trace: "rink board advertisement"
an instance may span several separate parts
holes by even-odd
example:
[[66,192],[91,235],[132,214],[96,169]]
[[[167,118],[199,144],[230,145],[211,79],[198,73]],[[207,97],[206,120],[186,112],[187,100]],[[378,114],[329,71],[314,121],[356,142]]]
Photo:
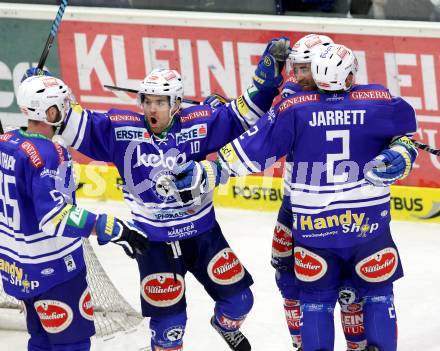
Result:
[[[103,88],[104,84],[133,88],[137,88],[139,83],[153,67],[174,68],[182,72],[186,98],[201,99],[214,91],[232,98],[238,96],[249,84],[259,56],[265,48],[265,43],[273,37],[287,35],[294,41],[310,31],[302,19],[288,16],[237,16],[218,13],[210,26],[206,18],[213,14],[187,13],[177,18],[176,12],[155,12],[101,9],[94,12],[70,6],[64,16],[55,45],[50,53],[47,66],[69,84],[77,98],[84,107],[97,110],[106,110],[112,107],[136,109],[134,94],[111,92]],[[355,20],[314,18],[314,23],[319,20],[321,30],[338,42],[345,44],[355,50],[360,63],[358,83],[374,82],[386,85],[393,94],[403,96],[416,110],[419,122],[419,128],[415,138],[436,148],[440,148],[440,110],[439,101],[440,91],[440,29],[419,30],[406,23],[402,25],[389,21],[356,22]],[[19,83],[22,74],[31,63],[37,62],[57,7],[45,7],[53,10],[35,10],[30,14],[31,5],[20,5],[29,12],[18,11],[12,15],[5,10],[1,12],[0,37],[9,50],[0,51],[0,117],[18,120],[20,116],[13,94]],[[440,159],[421,150],[412,174],[401,184],[424,187],[440,187]],[[353,32],[353,25],[362,22],[362,28]],[[75,153],[76,160],[83,162],[89,161]],[[274,171],[276,176],[281,176],[281,168]],[[45,18],[37,20],[38,16]]]
[[[282,178],[278,177],[258,176],[230,178],[227,184],[219,186],[215,191],[214,202],[216,206],[262,211],[278,211],[283,197]],[[440,189],[402,186],[391,186],[391,207],[393,219],[398,220],[440,223]],[[77,198],[87,198],[101,201],[112,200],[123,200],[122,189],[123,181],[115,167],[99,164],[90,164],[86,165],[75,163],[75,173],[78,183]]]
[[[76,53],[69,55],[61,55],[60,64],[63,77],[71,87],[82,104],[92,109],[105,110],[112,107],[136,109],[135,96],[122,93],[116,94],[103,88],[104,84],[135,88],[152,67],[175,68],[182,73],[187,98],[201,100],[213,91],[229,97],[237,97],[249,84],[259,56],[264,49],[265,43],[274,37],[287,34],[291,38],[300,38],[304,33],[288,31],[269,31],[265,30],[183,27],[131,24],[108,24],[103,28],[102,23],[66,21],[59,36],[60,52]],[[394,95],[402,95],[416,110],[420,122],[416,138],[435,147],[440,147],[440,109],[439,105],[440,87],[440,39],[429,38],[429,46],[423,38],[342,34],[331,34],[334,40],[345,44],[354,49],[360,62],[359,83],[375,82],[387,85]],[[421,151],[412,175],[402,183],[408,185],[435,187],[440,185],[440,159]]]

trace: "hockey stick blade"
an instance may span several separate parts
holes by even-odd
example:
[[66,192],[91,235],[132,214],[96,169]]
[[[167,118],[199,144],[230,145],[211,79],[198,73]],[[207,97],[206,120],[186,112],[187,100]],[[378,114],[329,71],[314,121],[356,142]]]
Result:
[[60,25],[62,17],[63,17],[65,10],[67,6],[68,0],[61,0],[61,2],[58,11],[54,20],[47,40],[43,51],[40,57],[37,68],[42,71],[47,58],[50,50],[52,46]]
[[411,140],[413,141],[415,146],[420,149],[435,155],[438,156],[440,156],[440,149],[435,149],[426,144],[420,142],[415,140]]
[[[104,87],[110,90],[122,91],[137,94],[139,91],[135,89],[126,88],[110,85],[104,85]],[[189,99],[183,98],[182,102],[195,105],[200,105],[201,103],[200,101]]]

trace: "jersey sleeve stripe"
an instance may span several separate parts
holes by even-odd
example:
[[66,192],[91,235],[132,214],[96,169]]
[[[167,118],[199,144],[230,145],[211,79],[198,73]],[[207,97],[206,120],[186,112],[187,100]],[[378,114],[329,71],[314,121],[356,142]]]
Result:
[[53,226],[57,226],[69,212],[73,205],[69,204],[65,204],[64,206],[60,208],[56,208],[45,215],[39,224],[39,229],[43,231],[45,231],[45,227],[48,223],[52,223]]
[[72,146],[74,149],[78,149],[80,146],[83,140],[87,123],[88,119],[88,112],[83,110],[81,113],[81,118],[78,132],[73,142]]
[[260,165],[256,165],[256,163],[251,161],[248,157],[247,155],[242,148],[241,145],[237,139],[235,139],[232,143],[236,151],[238,156],[242,162],[251,172],[252,173],[258,172],[262,171]]
[[258,117],[260,117],[264,115],[266,113],[258,107],[252,100],[249,95],[248,91],[246,89],[246,91],[243,95],[244,98],[247,104]]
[[249,129],[250,127],[249,125],[243,118],[240,114],[235,103],[235,101],[232,101],[231,104],[231,106],[234,112],[235,117],[238,119],[242,126],[244,131]]
[[75,140],[77,140],[79,131],[80,129],[80,124],[82,120],[82,118],[83,112],[75,109],[71,108],[69,112],[70,114],[69,118],[65,123],[65,127],[62,133],[63,140],[65,141],[67,145],[71,146],[73,145]]

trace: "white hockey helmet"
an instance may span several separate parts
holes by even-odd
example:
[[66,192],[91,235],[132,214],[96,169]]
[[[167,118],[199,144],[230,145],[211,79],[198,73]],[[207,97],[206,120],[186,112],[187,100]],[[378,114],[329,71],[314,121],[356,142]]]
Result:
[[312,59],[312,56],[324,46],[327,46],[334,43],[332,39],[327,36],[323,35],[313,34],[308,34],[297,41],[293,46],[288,58],[288,67],[296,63],[310,63]]
[[141,83],[140,89],[138,95],[138,101],[139,105],[142,105],[144,95],[151,95],[170,96],[170,105],[171,111],[179,99],[181,102],[183,98],[183,87],[182,80],[180,74],[176,70],[160,69],[153,69],[144,79]]
[[[323,47],[321,52],[313,56],[311,64],[311,67],[313,78],[318,88],[327,91],[337,91],[342,90],[346,91],[350,89],[355,80],[358,69],[358,61],[352,50],[343,45],[337,44],[330,44],[329,46]],[[352,83],[348,85],[346,84],[346,80],[350,73],[353,75]]]
[[[69,88],[64,82],[57,78],[49,76],[31,76],[23,81],[20,85],[17,92],[17,104],[26,117],[31,120],[40,121],[44,122],[49,125],[58,126],[64,121],[66,114],[70,107],[72,98],[71,92]],[[47,121],[46,111],[52,106],[56,106],[61,114],[61,120],[53,123]]]

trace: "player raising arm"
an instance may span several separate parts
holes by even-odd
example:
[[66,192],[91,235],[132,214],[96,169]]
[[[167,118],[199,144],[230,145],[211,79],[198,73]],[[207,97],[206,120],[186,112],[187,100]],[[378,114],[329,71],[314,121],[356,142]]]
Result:
[[63,122],[71,101],[70,89],[60,80],[52,77],[34,76],[22,81],[17,93],[17,103],[29,122],[28,129],[14,130],[0,136],[0,259],[4,268],[1,272],[5,292],[23,301],[27,312],[26,316],[27,328],[30,335],[28,350],[33,351],[50,350],[54,351],[71,350],[86,351],[90,349],[90,338],[95,332],[93,320],[82,308],[84,299],[90,298],[86,278],[86,270],[82,247],[82,238],[87,238],[92,232],[97,235],[99,244],[103,245],[110,241],[123,246],[124,250],[132,257],[146,248],[147,237],[131,225],[109,215],[104,214],[96,215],[77,206],[75,201],[71,159],[67,149],[51,140],[57,127]]
[[[276,282],[284,301],[284,309],[287,323],[294,347],[301,349],[299,287],[296,283],[293,269],[294,265],[292,231],[292,212],[290,208],[290,196],[289,173],[294,161],[291,151],[286,156],[283,180],[284,194],[273,235],[271,264],[276,270]],[[311,61],[314,54],[319,52],[322,48],[333,43],[331,39],[325,35],[309,34],[299,39],[294,45],[286,64],[286,71],[290,74],[284,86],[282,93],[283,98],[290,97],[298,92],[316,90],[317,87],[313,79],[311,68]],[[363,324],[362,305],[359,300],[358,293],[347,279],[339,289],[339,301],[341,309],[341,319],[342,327],[347,343],[347,351],[362,350],[366,344]]]
[[211,190],[230,175],[245,175],[262,170],[290,151],[295,162],[289,173],[290,203],[293,219],[295,274],[301,288],[300,296],[302,316],[301,333],[304,351],[333,350],[334,338],[333,311],[342,279],[348,274],[364,302],[364,321],[368,350],[395,351],[397,346],[397,331],[393,300],[393,282],[403,275],[399,254],[390,234],[390,198],[389,185],[407,176],[418,153],[407,135],[416,132],[416,121],[414,109],[401,98],[391,96],[387,89],[380,85],[352,86],[357,70],[357,61],[352,51],[344,46],[332,44],[312,58],[312,75],[320,91],[303,92],[284,99],[255,126],[238,138],[220,149],[218,161],[190,162],[180,168],[174,185],[184,198],[193,198]]
[[169,190],[173,171],[176,166],[190,160],[202,160],[210,153],[237,137],[255,123],[269,109],[282,81],[281,68],[287,56],[290,49],[288,39],[280,38],[269,43],[257,66],[252,86],[245,91],[243,95],[227,104],[214,108],[209,105],[198,106],[182,109],[183,89],[182,79],[177,71],[160,69],[151,71],[141,84],[138,99],[142,114],[132,111],[112,109],[106,113],[98,113],[83,109],[78,105],[69,110],[61,135],[65,142],[91,158],[114,163],[125,183],[123,189],[125,201],[130,208],[135,224],[149,234],[150,244],[145,254],[136,256],[140,274],[142,315],[150,317],[151,345],[154,350],[182,350],[186,322],[185,275],[190,270],[216,303],[211,323],[232,350],[250,351],[250,344],[239,329],[254,302],[250,287],[253,280],[226,241],[215,218],[211,193],[201,198],[201,207],[194,204],[183,205],[177,201]]

